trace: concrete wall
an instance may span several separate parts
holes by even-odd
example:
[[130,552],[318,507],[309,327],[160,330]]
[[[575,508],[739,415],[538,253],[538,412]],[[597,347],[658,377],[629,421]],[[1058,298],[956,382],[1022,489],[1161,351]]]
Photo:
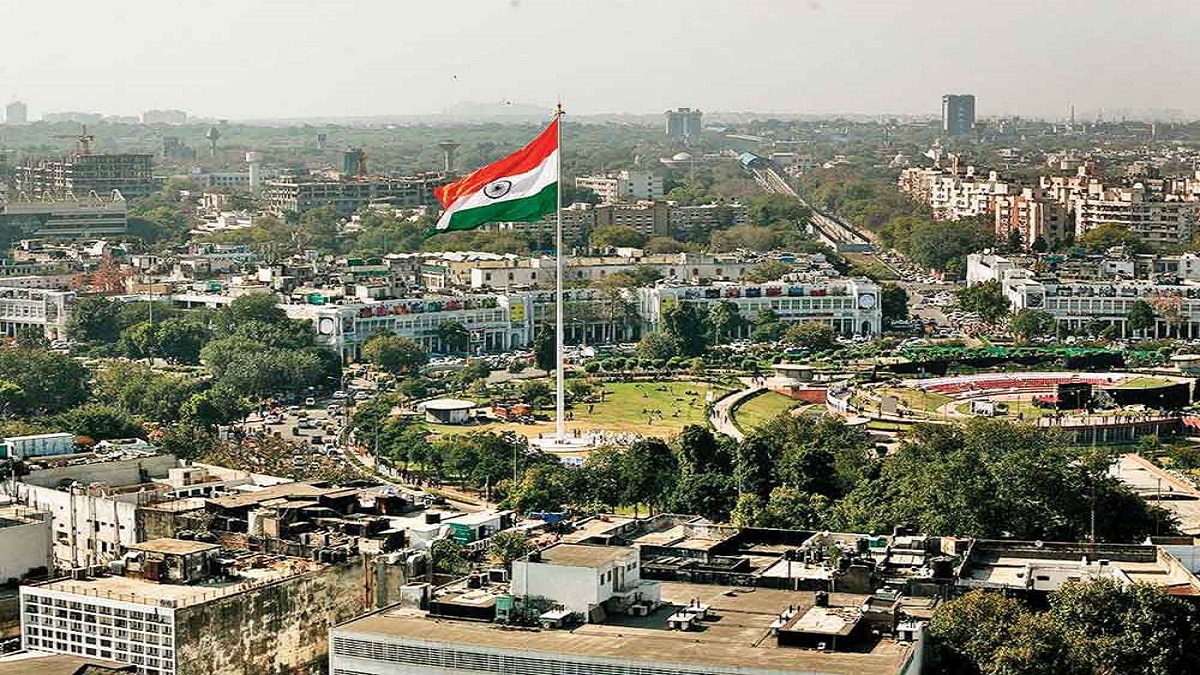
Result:
[[590,608],[611,596],[611,585],[602,590],[598,580],[600,573],[610,568],[606,565],[604,570],[592,568],[563,566],[519,560],[513,562],[512,581],[513,594],[518,597],[527,596],[548,598],[573,612],[588,615]]
[[72,495],[68,492],[18,483],[16,487],[19,500],[34,508],[50,512],[52,519],[53,552],[56,563],[64,567],[99,564],[119,556],[119,548],[136,543],[136,508],[135,504],[87,495]]
[[51,567],[51,519],[47,514],[39,521],[0,528],[0,583],[4,583],[9,579],[19,579],[36,567]]
[[328,632],[331,626],[365,612],[362,561],[355,560],[205,604],[176,610],[177,648],[177,675],[233,675],[237,674],[276,675],[323,672],[326,664]]
[[165,478],[169,469],[178,466],[178,461],[173,455],[165,454],[148,457],[80,465],[49,468],[36,470],[21,479],[25,483],[46,487],[58,487],[64,480],[77,481],[85,485],[96,483],[114,487],[132,485],[142,482],[144,477]]

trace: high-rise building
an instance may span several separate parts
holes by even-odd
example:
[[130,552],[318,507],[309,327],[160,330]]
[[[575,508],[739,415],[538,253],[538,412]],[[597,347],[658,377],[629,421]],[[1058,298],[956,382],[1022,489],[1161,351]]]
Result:
[[678,108],[674,110],[665,112],[666,124],[666,134],[674,138],[687,139],[698,139],[701,133],[702,117],[702,111],[689,108]]
[[20,101],[13,101],[6,106],[5,111],[5,122],[8,124],[25,124],[27,121],[27,105]]
[[966,134],[974,129],[975,121],[975,96],[970,94],[945,94],[942,99],[942,126],[943,132],[952,135]]

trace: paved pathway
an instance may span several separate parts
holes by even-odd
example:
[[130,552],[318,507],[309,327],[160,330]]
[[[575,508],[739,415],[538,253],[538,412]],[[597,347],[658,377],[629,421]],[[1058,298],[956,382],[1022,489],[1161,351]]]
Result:
[[1180,530],[1186,534],[1200,534],[1200,491],[1183,479],[1155,465],[1148,460],[1136,454],[1123,454],[1110,471],[1148,502],[1158,504],[1172,513],[1180,520]]
[[741,401],[765,391],[766,387],[756,386],[751,386],[746,389],[731,394],[717,401],[713,406],[710,422],[716,431],[728,435],[737,440],[743,440],[744,435],[733,422],[732,411]]

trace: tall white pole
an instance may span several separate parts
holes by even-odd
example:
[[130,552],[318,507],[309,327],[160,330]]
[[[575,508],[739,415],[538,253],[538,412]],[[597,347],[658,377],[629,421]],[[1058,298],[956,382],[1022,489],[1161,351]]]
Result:
[[565,440],[565,381],[564,314],[564,296],[563,292],[564,278],[563,230],[562,223],[562,175],[561,168],[563,159],[562,144],[562,121],[564,113],[560,102],[556,111],[557,144],[558,148],[556,214],[556,385],[556,426],[557,440],[562,444]]

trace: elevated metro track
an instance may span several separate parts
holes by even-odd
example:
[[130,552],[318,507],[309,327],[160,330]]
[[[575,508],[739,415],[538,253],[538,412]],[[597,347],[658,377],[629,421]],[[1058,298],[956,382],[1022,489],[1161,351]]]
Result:
[[744,167],[753,175],[756,182],[764,191],[793,198],[811,210],[813,215],[810,221],[810,230],[819,240],[840,252],[871,252],[874,248],[874,243],[868,235],[842,220],[822,212],[804,200],[787,181],[776,167],[768,160],[749,153],[744,153],[741,158]]

